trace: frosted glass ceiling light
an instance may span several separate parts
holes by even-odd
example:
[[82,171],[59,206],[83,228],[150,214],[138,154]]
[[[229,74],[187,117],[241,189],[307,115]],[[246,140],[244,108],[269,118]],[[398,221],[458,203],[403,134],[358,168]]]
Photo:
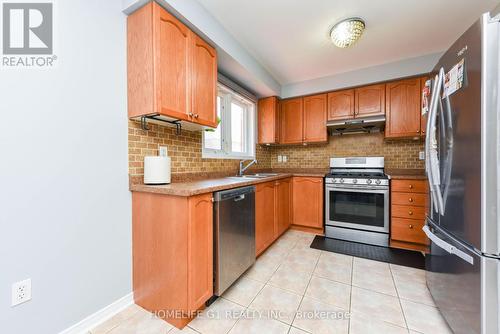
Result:
[[358,40],[361,36],[365,28],[365,23],[362,19],[358,18],[348,18],[334,25],[334,26],[330,32],[330,36],[333,43],[338,47],[343,48],[347,48]]

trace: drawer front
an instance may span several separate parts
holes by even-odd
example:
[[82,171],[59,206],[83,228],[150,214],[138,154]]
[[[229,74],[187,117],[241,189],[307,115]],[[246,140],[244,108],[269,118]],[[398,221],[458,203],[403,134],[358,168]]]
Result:
[[422,193],[428,193],[428,184],[426,180],[392,180],[391,183],[391,191],[394,192],[401,192]]
[[391,194],[391,204],[400,205],[423,206],[428,206],[428,198],[427,194],[419,193],[408,193],[398,192],[394,192],[392,193]]
[[425,220],[426,213],[427,209],[426,207],[422,207],[402,205],[392,205],[391,208],[392,213],[391,214],[392,217],[401,218],[421,220]]
[[428,240],[425,234],[422,230],[422,228],[424,225],[424,221],[410,219],[392,218],[391,223],[391,239],[404,242],[408,242],[422,244],[428,244]]

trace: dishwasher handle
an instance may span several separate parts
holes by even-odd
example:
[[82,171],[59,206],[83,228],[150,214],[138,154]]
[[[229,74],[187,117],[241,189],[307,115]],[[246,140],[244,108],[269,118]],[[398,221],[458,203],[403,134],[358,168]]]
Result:
[[234,197],[234,200],[235,202],[240,201],[244,199],[245,199],[245,194],[242,194],[236,197]]
[[217,192],[214,193],[214,201],[217,202],[225,201],[230,200],[234,200],[235,202],[243,200],[246,198],[246,194],[254,193],[255,191],[255,186],[246,186],[248,187],[243,187],[226,190]]

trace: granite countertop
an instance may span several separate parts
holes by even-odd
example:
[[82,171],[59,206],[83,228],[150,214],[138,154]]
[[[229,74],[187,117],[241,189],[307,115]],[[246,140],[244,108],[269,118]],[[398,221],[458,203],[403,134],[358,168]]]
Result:
[[250,174],[257,172],[264,173],[277,173],[278,175],[258,179],[244,178],[238,178],[234,176],[229,176],[213,178],[208,178],[196,180],[190,180],[182,182],[175,182],[165,185],[146,185],[136,180],[130,182],[130,190],[134,192],[146,192],[177,196],[190,196],[218,191],[257,184],[286,178],[294,176],[319,177],[324,177],[326,173],[322,170],[305,170],[289,170],[289,172],[284,172],[275,170],[271,171],[252,171]]
[[386,169],[385,172],[390,178],[391,179],[419,179],[423,180],[427,179],[427,177],[424,169]]

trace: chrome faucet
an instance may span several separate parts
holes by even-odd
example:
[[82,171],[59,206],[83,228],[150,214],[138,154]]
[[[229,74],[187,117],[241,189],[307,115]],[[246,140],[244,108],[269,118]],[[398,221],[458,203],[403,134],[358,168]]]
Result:
[[258,160],[254,159],[244,167],[243,168],[243,163],[247,160],[241,160],[239,163],[239,169],[238,176],[243,176],[244,171],[248,169],[252,165],[257,163],[257,161]]

